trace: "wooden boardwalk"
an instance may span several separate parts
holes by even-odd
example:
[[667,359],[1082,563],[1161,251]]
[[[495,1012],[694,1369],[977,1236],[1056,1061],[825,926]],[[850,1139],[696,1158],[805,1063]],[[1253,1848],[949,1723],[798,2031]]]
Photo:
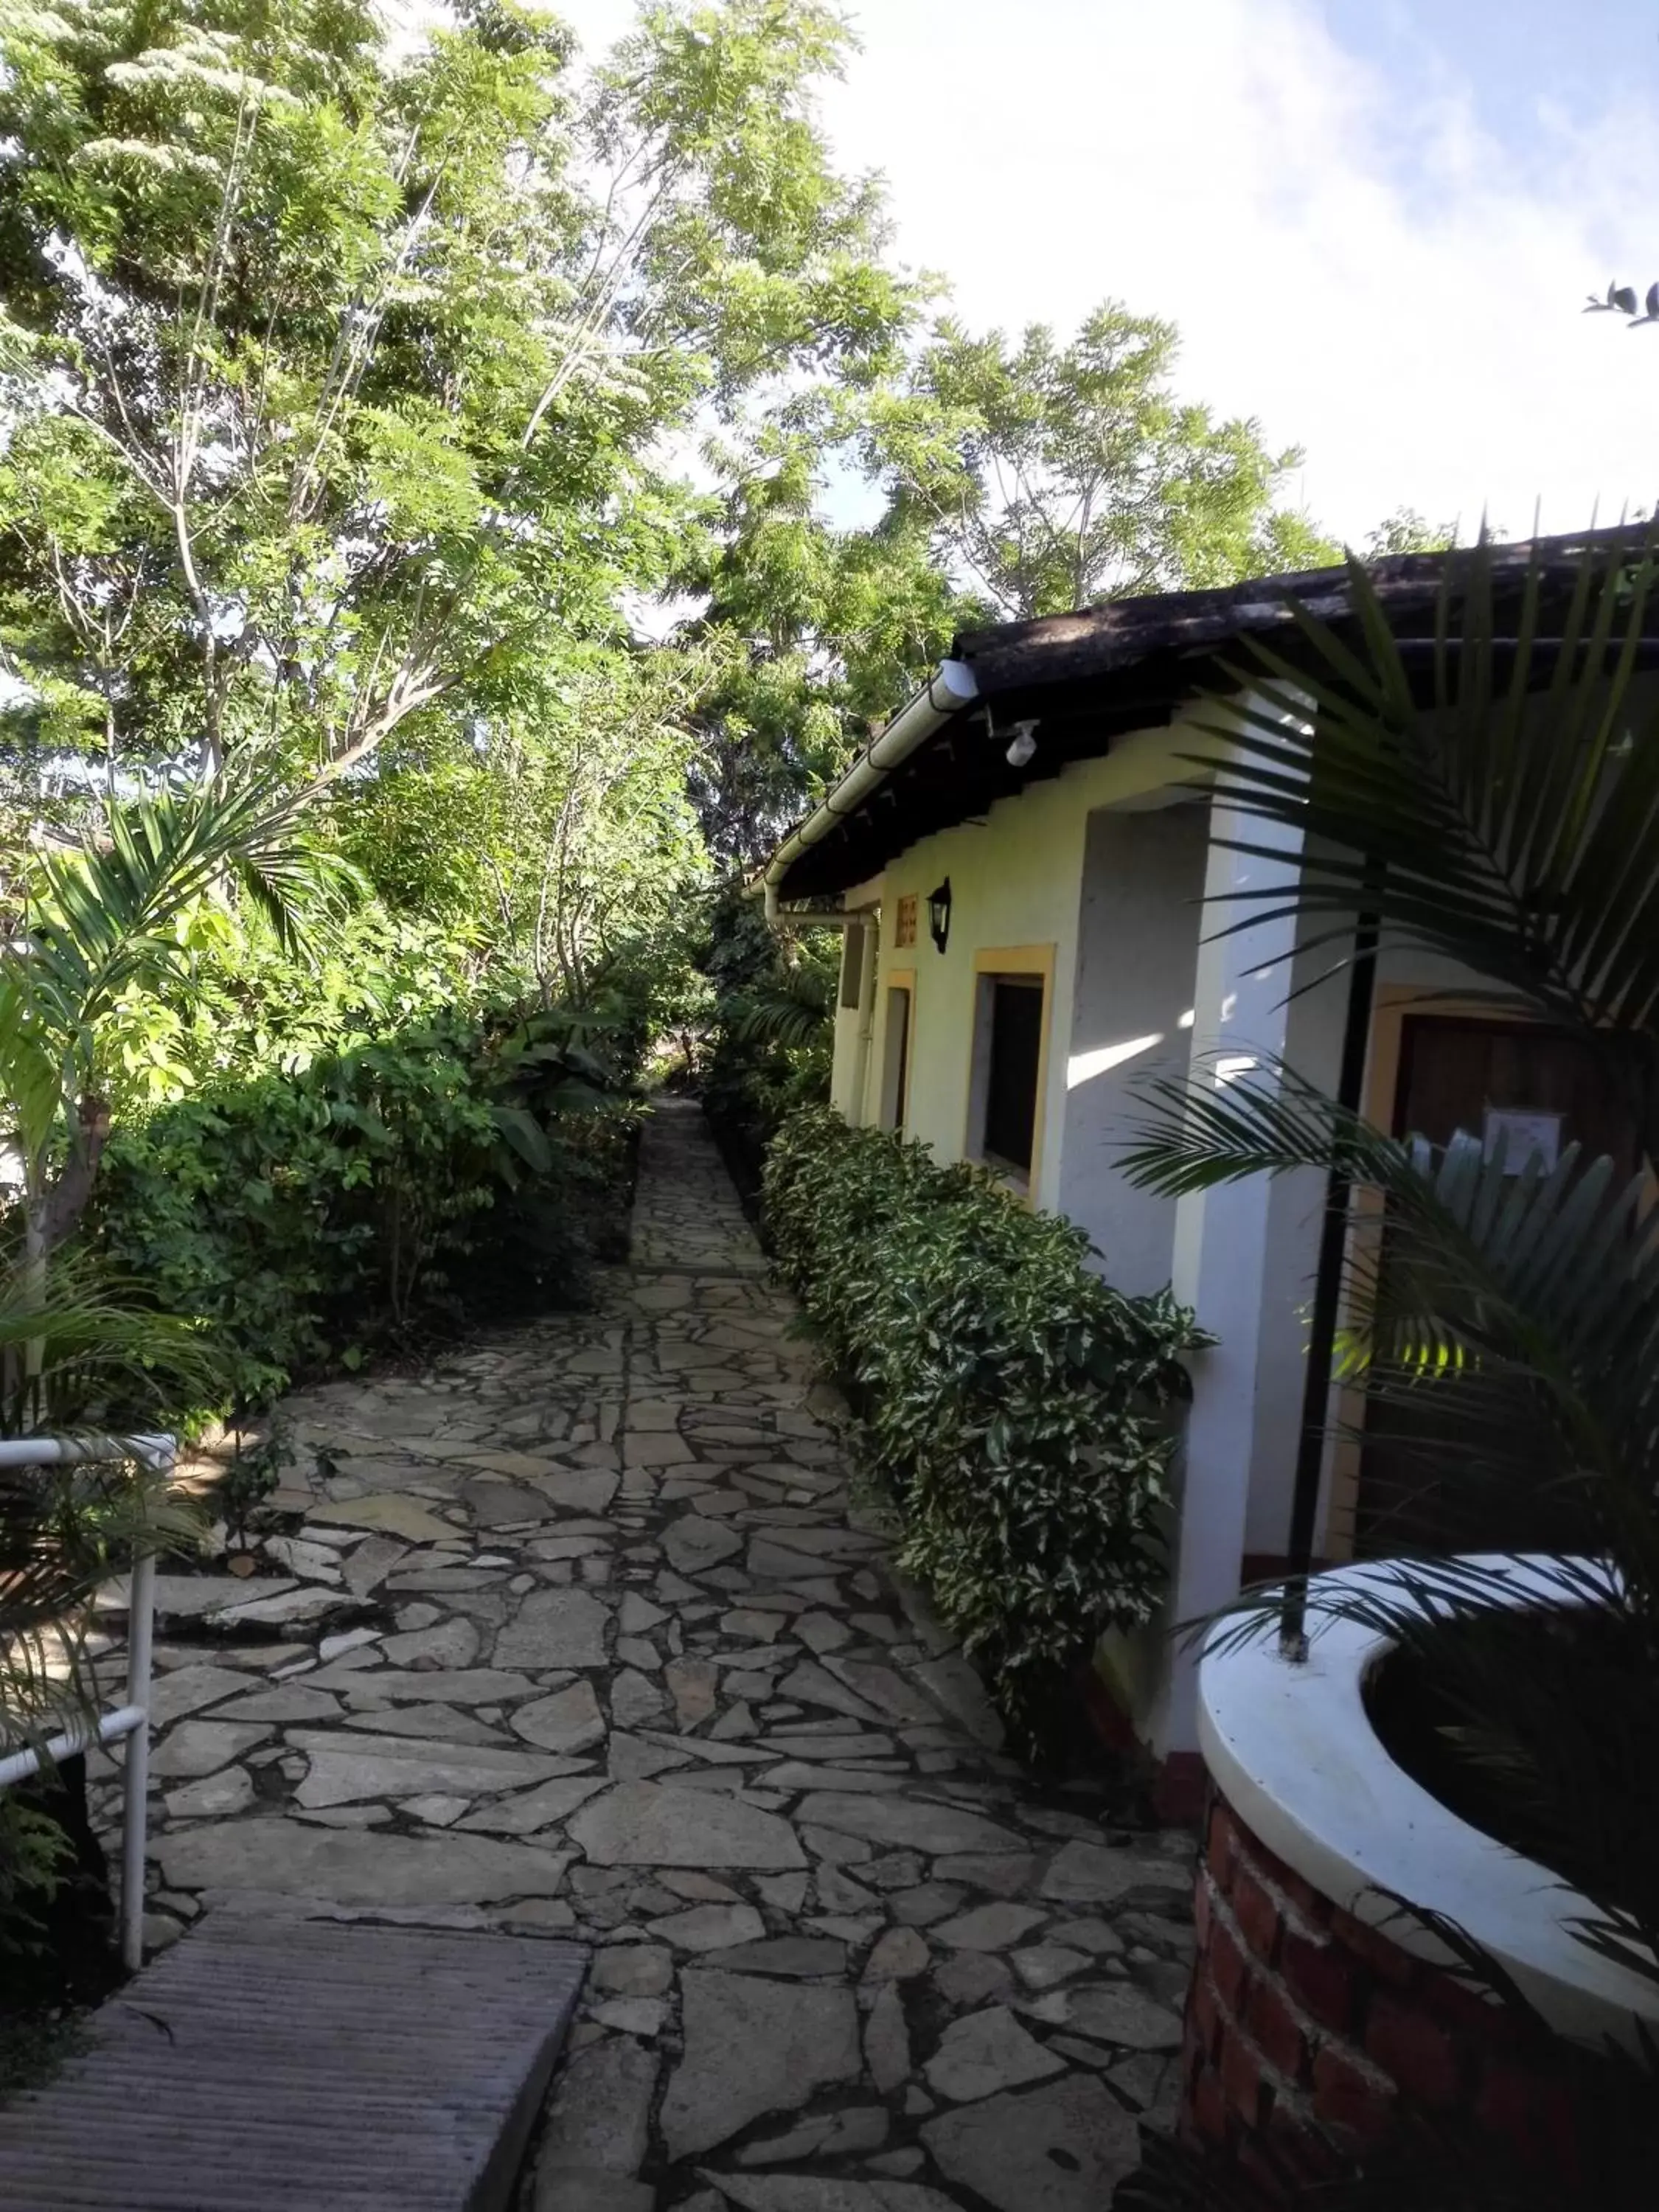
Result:
[[577,1999],[587,1954],[580,1946],[545,1940],[213,1912],[97,2014],[91,2047],[46,2088],[0,2110],[0,2202],[11,2212],[490,2212],[508,2203],[523,2151]]

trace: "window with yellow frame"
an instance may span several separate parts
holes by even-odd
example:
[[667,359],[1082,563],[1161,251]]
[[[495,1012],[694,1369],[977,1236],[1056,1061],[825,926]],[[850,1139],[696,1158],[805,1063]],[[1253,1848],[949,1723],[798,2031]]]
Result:
[[963,1157],[980,1162],[1033,1202],[1040,1181],[1054,947],[1048,945],[981,949],[975,957],[975,1000]]

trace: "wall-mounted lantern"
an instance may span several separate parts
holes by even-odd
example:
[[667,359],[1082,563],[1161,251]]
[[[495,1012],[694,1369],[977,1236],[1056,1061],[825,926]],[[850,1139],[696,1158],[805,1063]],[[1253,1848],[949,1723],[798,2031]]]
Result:
[[949,935],[952,902],[951,884],[948,876],[928,896],[930,932],[936,948],[942,955],[945,951]]

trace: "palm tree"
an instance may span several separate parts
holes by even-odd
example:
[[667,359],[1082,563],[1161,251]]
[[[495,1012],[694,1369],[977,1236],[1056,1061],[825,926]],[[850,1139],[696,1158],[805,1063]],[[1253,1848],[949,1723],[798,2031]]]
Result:
[[19,871],[17,933],[0,952],[0,1090],[21,1174],[27,1253],[40,1262],[72,1231],[88,1199],[110,1126],[100,1048],[102,1026],[124,992],[157,989],[181,976],[185,963],[176,925],[197,902],[234,884],[264,913],[285,943],[297,949],[304,940],[307,917],[333,904],[356,884],[356,872],[307,835],[307,793],[283,793],[267,777],[252,776],[148,793],[110,809],[105,834],[70,847],[41,846]]
[[[1280,1066],[1225,1085],[1157,1085],[1127,1166],[1145,1185],[1170,1194],[1310,1165],[1325,1170],[1348,1233],[1348,1374],[1370,1404],[1404,1408],[1444,1504],[1474,1536],[1495,1498],[1530,1501],[1571,1552],[1552,1569],[1554,1606],[1516,1615],[1500,1603],[1501,1582],[1479,1565],[1400,1559],[1364,1593],[1308,1585],[1308,1606],[1360,1620],[1393,1638],[1430,1711],[1437,1781],[1480,1822],[1563,1875],[1595,1902],[1584,1941],[1641,1971],[1659,1974],[1659,1869],[1651,1846],[1659,1799],[1659,1220],[1650,1173],[1659,1157],[1659,708],[1647,679],[1658,538],[1621,531],[1588,538],[1565,567],[1540,547],[1522,561],[1485,545],[1449,557],[1432,636],[1397,637],[1368,573],[1351,566],[1352,627],[1343,635],[1296,610],[1292,648],[1255,652],[1243,724],[1213,722],[1230,745],[1216,791],[1245,820],[1237,848],[1264,851],[1287,825],[1302,833],[1303,867],[1295,887],[1243,895],[1291,912],[1338,965],[1398,946],[1450,959],[1477,979],[1472,995],[1577,1037],[1630,1111],[1645,1163],[1633,1179],[1575,1147],[1516,1174],[1471,1138],[1436,1148],[1391,1138]],[[1260,1594],[1229,1633],[1261,1632]]]

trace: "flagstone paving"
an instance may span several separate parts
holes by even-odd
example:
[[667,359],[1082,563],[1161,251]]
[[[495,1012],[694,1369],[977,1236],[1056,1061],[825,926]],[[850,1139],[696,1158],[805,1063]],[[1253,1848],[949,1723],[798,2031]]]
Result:
[[1188,1838],[1110,1830],[1086,1787],[1042,1792],[1006,1754],[976,1678],[915,1595],[890,1575],[880,1516],[849,1498],[831,1414],[696,1109],[666,1101],[645,1129],[630,1267],[612,1271],[592,1312],[544,1318],[460,1350],[420,1376],[332,1384],[294,1395],[283,1412],[295,1458],[277,1502],[306,1517],[299,1533],[265,1547],[282,1579],[169,1578],[160,1636],[151,1941],[161,1944],[221,1899],[289,1911],[580,1936],[596,1947],[581,2016],[553,2092],[523,2212],[1100,2212],[1139,2154],[1139,2126],[1167,2122],[1191,1936]]

